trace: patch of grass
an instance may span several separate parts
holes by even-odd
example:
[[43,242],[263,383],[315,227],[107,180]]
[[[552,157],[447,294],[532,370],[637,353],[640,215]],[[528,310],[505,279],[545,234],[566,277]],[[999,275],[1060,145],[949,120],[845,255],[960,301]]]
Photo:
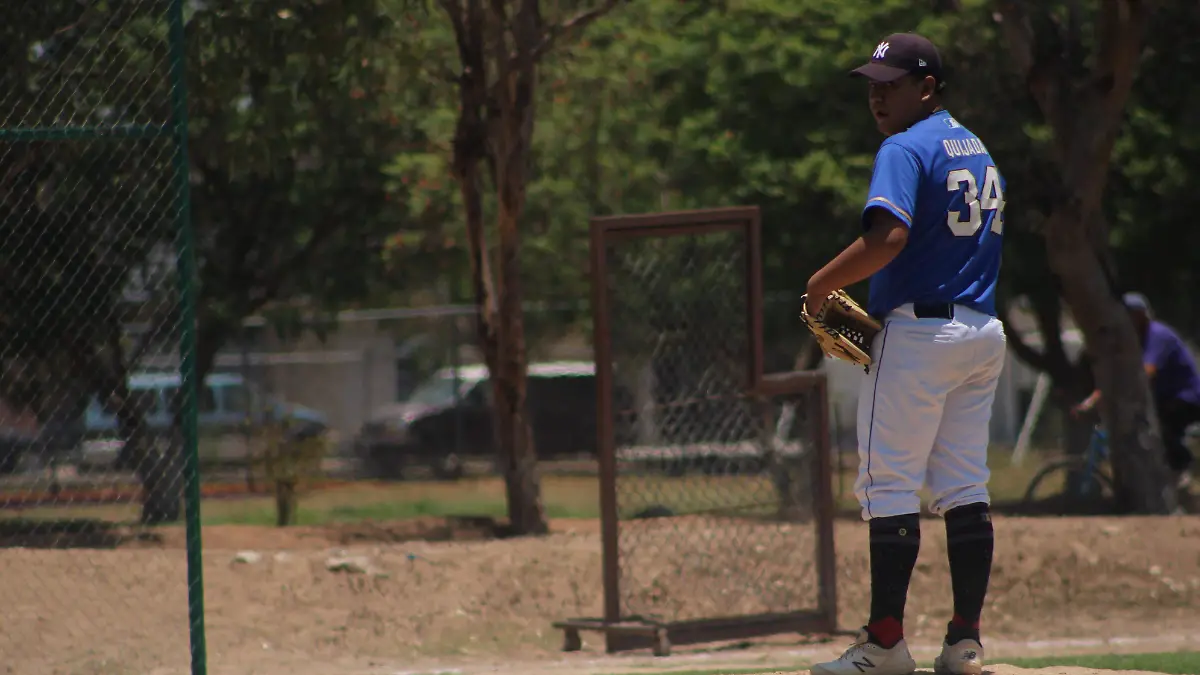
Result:
[[1200,652],[1173,652],[1130,654],[1098,654],[1061,657],[1045,657],[1004,659],[1000,661],[1019,667],[1032,669],[1039,668],[1070,666],[1085,668],[1116,670],[1133,670],[1176,675],[1194,675],[1200,672]]
[[[310,526],[366,520],[391,521],[425,516],[440,517],[468,515],[502,517],[506,514],[504,481],[496,476],[476,476],[457,481],[364,482],[300,494],[297,524]],[[677,513],[735,512],[746,515],[772,511],[776,495],[768,475],[723,476],[694,473],[679,477],[656,474],[622,476],[618,486],[618,506],[625,517],[651,506],[664,506]],[[597,476],[545,474],[542,483],[543,501],[549,517],[560,519],[599,519],[599,481]],[[231,524],[273,526],[275,521],[273,498],[266,496],[232,499],[205,499],[201,518],[206,526]],[[134,503],[99,506],[81,505],[43,506],[25,510],[6,509],[0,513],[0,519],[19,517],[38,519],[88,518],[116,522],[137,522],[140,506]],[[993,452],[991,491],[994,500],[1019,497],[1043,458],[1033,452],[1022,467],[1010,467],[1008,453]],[[851,489],[858,466],[854,456],[846,456],[833,479],[839,510],[857,511],[857,504]]]
[[[421,517],[472,516],[504,517],[507,513],[503,481],[498,478],[482,477],[453,482],[417,482],[383,483],[367,482],[300,495],[297,524],[318,525],[368,520],[391,521]],[[598,492],[593,480],[570,477],[547,477],[543,484],[543,499],[548,515],[553,518],[598,518]],[[233,524],[270,525],[274,523],[274,505],[268,497],[247,499],[206,501],[202,508],[203,523],[207,525]]]
[[[303,500],[297,514],[297,525],[323,525],[333,523],[357,522],[365,520],[394,521],[422,517],[479,516],[503,517],[507,513],[505,504],[501,501],[472,499],[452,502],[441,502],[426,497],[413,501],[398,500],[385,502],[349,503],[305,507]],[[248,507],[244,503],[240,509],[212,509],[204,514],[203,521],[205,525],[275,525],[274,507],[268,502]],[[595,516],[561,505],[547,505],[547,512],[550,518],[589,518]]]
[[[392,521],[428,516],[471,515],[500,515],[502,510],[490,502],[464,502],[454,505],[441,503],[427,499],[421,499],[414,501],[404,501],[336,504],[329,506],[305,507],[302,502],[297,514],[297,525],[319,525],[367,520]],[[274,525],[274,509],[268,502],[249,508],[243,503],[243,508],[235,510],[215,509],[212,515],[205,514],[203,520],[206,525],[234,524],[241,525]]]
[[[371,519],[385,521],[427,516],[440,517],[468,515],[502,517],[507,513],[503,480],[497,477],[477,477],[454,482],[363,483],[301,495],[297,520],[299,525],[315,525]],[[632,479],[622,485],[619,497],[622,512],[629,513],[654,505],[666,506],[679,514],[725,509],[745,513],[770,507],[773,496],[770,480],[763,476],[693,476],[682,477],[648,476]],[[556,519],[599,519],[599,484],[596,476],[544,476],[542,487],[544,505],[549,516]],[[270,525],[275,521],[272,500],[264,498],[206,501],[201,510],[205,525],[231,524]]]

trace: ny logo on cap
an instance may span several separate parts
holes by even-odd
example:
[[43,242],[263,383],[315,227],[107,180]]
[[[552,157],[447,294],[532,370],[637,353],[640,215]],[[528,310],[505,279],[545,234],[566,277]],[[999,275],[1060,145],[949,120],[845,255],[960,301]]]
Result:
[[884,58],[886,53],[890,46],[890,44],[886,41],[880,43],[876,48],[873,54],[872,59],[880,59]]

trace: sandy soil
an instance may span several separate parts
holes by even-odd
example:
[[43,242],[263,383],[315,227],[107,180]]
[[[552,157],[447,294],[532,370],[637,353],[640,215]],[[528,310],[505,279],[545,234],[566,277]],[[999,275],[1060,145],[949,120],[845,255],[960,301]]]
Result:
[[[209,672],[215,675],[389,675],[400,673],[613,673],[642,668],[789,668],[839,653],[847,637],[783,635],[750,643],[677,648],[669,659],[655,659],[642,652],[607,656],[597,634],[586,634],[583,652],[563,654],[552,620],[602,615],[600,540],[596,522],[562,520],[547,539],[491,541],[489,524],[436,520],[391,524],[287,529],[227,526],[206,529],[204,573]],[[990,661],[1023,655],[1110,651],[1163,651],[1188,646],[1200,603],[1200,517],[1050,519],[996,518],[998,549],[985,621]],[[183,675],[188,666],[186,562],[181,531],[105,543],[105,548],[49,548],[46,542],[0,542],[0,675]],[[666,518],[638,534],[642,550],[652,541],[677,559],[655,567],[648,560],[627,575],[633,589],[657,588],[659,594],[630,592],[626,602],[684,616],[714,608],[802,606],[814,597],[811,531],[793,526],[783,547],[747,551],[745,525],[732,534],[726,522],[674,524]],[[928,520],[923,527],[923,545],[908,606],[908,633],[919,660],[932,658],[951,605],[941,521]],[[841,624],[850,629],[862,621],[868,598],[866,530],[860,522],[840,522],[837,530]],[[731,564],[750,561],[761,573],[748,575]],[[1043,675],[1078,675],[1086,671],[1052,668]],[[1027,673],[995,666],[994,673]]]
[[[1127,671],[1105,670],[1071,667],[1060,667],[1037,669],[1027,669],[1003,664],[999,664],[994,666],[990,666],[985,669],[985,675],[1158,675],[1145,671]],[[933,670],[917,670],[917,674],[932,674]],[[772,675],[792,675],[781,671]]]

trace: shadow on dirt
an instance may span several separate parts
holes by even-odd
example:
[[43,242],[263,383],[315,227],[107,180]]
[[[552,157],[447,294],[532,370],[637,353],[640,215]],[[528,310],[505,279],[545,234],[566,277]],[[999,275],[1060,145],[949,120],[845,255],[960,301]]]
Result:
[[42,520],[18,518],[0,520],[0,548],[74,549],[82,548],[112,549],[136,543],[156,544],[161,542],[160,535],[128,524],[90,519],[72,519]]
[[487,516],[449,516],[436,518],[425,518],[388,522],[361,522],[332,526],[330,530],[331,537],[343,545],[363,543],[395,543],[415,541],[446,542],[487,541],[512,537],[511,529],[506,521]]

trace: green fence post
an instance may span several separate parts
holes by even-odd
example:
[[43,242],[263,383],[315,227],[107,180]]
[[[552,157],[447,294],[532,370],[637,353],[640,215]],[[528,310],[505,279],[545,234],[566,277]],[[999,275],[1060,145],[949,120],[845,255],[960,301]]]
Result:
[[191,221],[188,146],[185,28],[183,14],[183,0],[172,0],[168,11],[173,122],[175,145],[174,162],[179,202],[176,217],[177,272],[180,296],[179,310],[182,327],[179,348],[182,404],[180,412],[185,458],[185,506],[189,619],[189,634],[191,649],[191,675],[207,675],[204,616],[203,565],[200,508],[201,497],[198,452],[196,377],[196,359],[195,265]]

